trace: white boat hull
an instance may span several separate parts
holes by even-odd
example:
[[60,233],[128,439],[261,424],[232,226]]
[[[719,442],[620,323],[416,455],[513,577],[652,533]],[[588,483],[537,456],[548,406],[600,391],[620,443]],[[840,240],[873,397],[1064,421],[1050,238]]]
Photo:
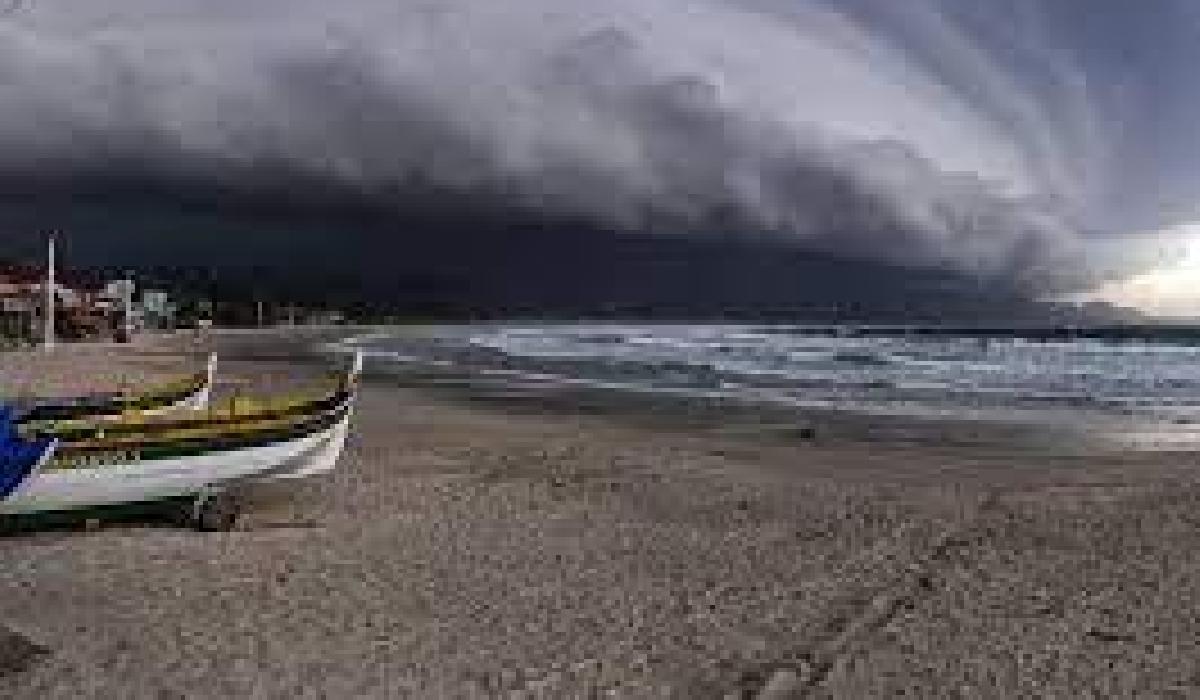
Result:
[[123,465],[36,471],[0,505],[0,516],[63,511],[166,500],[190,496],[208,488],[255,477],[270,478],[308,476],[332,469],[340,456],[349,426],[349,413],[337,423],[326,429],[298,439],[267,445],[184,457],[149,460]]
[[348,436],[351,417],[352,412],[348,412],[346,416],[328,432],[328,439],[317,447],[312,454],[303,456],[298,460],[295,468],[279,472],[274,478],[283,479],[293,479],[311,477],[331,472],[336,466],[344,449]]
[[157,409],[152,409],[140,412],[146,416],[160,416],[183,411],[201,411],[207,409],[211,401],[213,385],[214,387],[218,355],[214,353],[209,356],[206,369],[206,382],[196,392],[174,404]]
[[[208,360],[205,374],[206,381],[191,394],[171,404],[156,408],[137,411],[140,415],[147,417],[155,417],[169,415],[175,413],[207,410],[211,401],[215,379],[218,358],[216,353],[212,353]],[[125,413],[99,413],[75,418],[75,420],[88,419],[100,421],[118,419],[125,417]]]
[[[174,404],[160,408],[141,411],[142,416],[163,416],[179,412],[205,410],[209,405],[211,393],[211,386],[206,386],[186,398]],[[122,416],[100,416],[102,417],[116,418]]]

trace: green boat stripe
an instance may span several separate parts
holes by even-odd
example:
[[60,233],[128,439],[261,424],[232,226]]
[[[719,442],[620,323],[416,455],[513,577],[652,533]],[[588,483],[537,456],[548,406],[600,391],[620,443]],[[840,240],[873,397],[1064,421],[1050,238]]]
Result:
[[142,519],[152,516],[164,516],[191,503],[195,497],[191,494],[170,493],[136,502],[100,505],[71,505],[46,503],[24,512],[0,514],[0,534],[10,534],[59,526],[72,525],[87,519],[113,520],[118,519]]

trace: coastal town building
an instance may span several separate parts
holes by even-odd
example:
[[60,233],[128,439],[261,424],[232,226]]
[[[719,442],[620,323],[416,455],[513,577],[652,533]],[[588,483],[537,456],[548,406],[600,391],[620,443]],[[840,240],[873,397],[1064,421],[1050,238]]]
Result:
[[[136,285],[130,280],[105,281],[100,275],[86,271],[59,270],[55,282],[55,336],[67,340],[91,338],[116,337],[141,329],[166,330],[174,328],[178,310],[169,293],[159,290],[145,290],[138,299]],[[9,341],[32,341],[41,336],[46,316],[46,276],[44,267],[0,263],[0,336]]]
[[136,305],[135,309],[140,327],[150,330],[166,330],[175,328],[178,311],[177,305],[172,301],[168,292],[160,290],[147,289],[142,291],[140,302]]

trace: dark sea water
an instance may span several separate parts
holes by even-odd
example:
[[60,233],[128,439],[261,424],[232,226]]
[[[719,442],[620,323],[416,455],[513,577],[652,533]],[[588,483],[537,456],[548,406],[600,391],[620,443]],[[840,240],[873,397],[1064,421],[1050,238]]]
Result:
[[1200,443],[1200,341],[1183,337],[1058,338],[992,337],[942,331],[928,335],[881,331],[862,334],[851,328],[762,325],[515,324],[448,327],[420,333],[376,334],[353,341],[379,362],[440,368],[527,385],[589,387],[614,391],[730,399],[745,403],[921,419],[1013,423],[1089,430],[1124,443],[1157,449],[1189,448]]

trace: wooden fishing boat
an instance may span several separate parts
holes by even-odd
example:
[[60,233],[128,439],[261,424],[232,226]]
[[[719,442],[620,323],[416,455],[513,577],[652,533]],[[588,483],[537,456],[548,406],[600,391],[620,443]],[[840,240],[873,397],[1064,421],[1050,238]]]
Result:
[[184,378],[163,384],[140,393],[122,392],[104,393],[65,399],[38,400],[23,405],[16,403],[14,420],[22,424],[45,423],[61,421],[85,420],[110,416],[115,417],[132,414],[156,415],[182,410],[199,410],[208,407],[216,372],[217,354],[209,355],[205,370]]
[[[350,369],[319,395],[286,401],[260,402],[234,401],[228,411],[217,407],[190,415],[175,415],[163,420],[147,419],[62,423],[7,430],[7,442],[0,442],[0,488],[7,472],[11,485],[7,492],[0,490],[0,517],[104,510],[119,507],[174,503],[184,506],[192,524],[204,530],[229,528],[237,514],[232,488],[246,481],[297,478],[333,470],[343,450],[349,428],[362,360],[359,354]],[[3,451],[6,444],[20,457],[5,461]]]

